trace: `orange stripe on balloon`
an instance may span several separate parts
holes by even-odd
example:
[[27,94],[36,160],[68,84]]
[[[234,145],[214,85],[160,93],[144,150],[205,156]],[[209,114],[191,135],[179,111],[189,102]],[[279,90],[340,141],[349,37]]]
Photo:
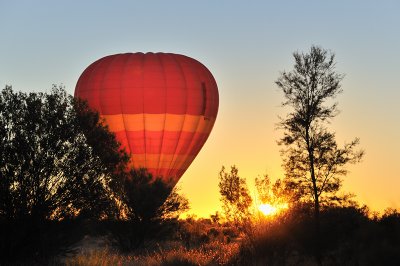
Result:
[[109,127],[110,131],[116,132],[125,130],[126,131],[140,131],[144,130],[149,131],[177,131],[196,132],[198,128],[208,128],[207,125],[214,123],[215,118],[207,118],[197,115],[190,115],[186,114],[182,115],[172,114],[117,114],[115,115],[102,115]]
[[[140,168],[142,167],[150,169],[151,168],[169,168],[169,166],[172,160],[173,160],[178,163],[176,164],[183,165],[185,161],[193,161],[195,157],[195,155],[184,155],[164,154],[133,154],[132,157],[132,166],[135,168]],[[180,169],[182,168],[178,168],[176,169]]]
[[[145,131],[123,131],[115,132],[117,140],[121,142],[122,146],[127,145],[128,141],[131,150],[127,151],[128,153],[137,154],[142,154],[146,153],[153,154],[159,153],[170,154],[194,154],[197,152],[197,148],[202,146],[203,143],[197,143],[196,141],[201,140],[199,141],[205,140],[208,136],[207,132],[204,133],[200,132],[156,131]],[[142,138],[146,134],[146,139]],[[195,150],[191,148],[196,147]]]

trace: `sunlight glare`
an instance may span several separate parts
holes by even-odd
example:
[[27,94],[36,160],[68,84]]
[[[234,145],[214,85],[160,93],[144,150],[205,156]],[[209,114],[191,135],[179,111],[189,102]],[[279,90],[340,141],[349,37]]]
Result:
[[276,214],[282,210],[288,208],[288,204],[286,203],[282,204],[281,204],[273,206],[274,205],[268,204],[260,204],[258,207],[259,211],[260,211],[266,216],[272,216]]

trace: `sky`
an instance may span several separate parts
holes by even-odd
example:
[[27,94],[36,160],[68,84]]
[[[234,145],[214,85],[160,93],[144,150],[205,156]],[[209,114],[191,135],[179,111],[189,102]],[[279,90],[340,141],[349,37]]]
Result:
[[373,211],[381,211],[388,207],[400,209],[400,155],[400,85],[399,79],[400,45],[400,1],[315,1],[234,1],[230,0],[176,1],[18,1],[0,0],[0,88],[11,84],[16,91],[49,91],[53,84],[64,84],[68,93],[73,94],[76,82],[84,69],[94,61],[107,55],[130,52],[169,52],[187,55],[203,63],[213,74],[219,87],[220,101],[219,112],[214,128],[202,150],[178,183],[191,205],[191,213],[204,218],[221,209],[218,190],[218,174],[222,166],[237,165],[240,176],[246,178],[251,193],[255,195],[254,178],[266,174],[274,179],[283,177],[282,160],[277,142],[282,134],[276,127],[279,115],[284,116],[288,110],[280,106],[284,96],[275,83],[281,72],[293,68],[293,51],[307,52],[313,44],[335,52],[337,61],[336,70],[346,75],[342,83],[343,92],[337,99],[341,113],[332,121],[330,128],[334,130],[340,146],[358,136],[366,153],[362,162],[348,167],[349,173],[344,179],[344,191],[355,193],[359,202],[368,205]]

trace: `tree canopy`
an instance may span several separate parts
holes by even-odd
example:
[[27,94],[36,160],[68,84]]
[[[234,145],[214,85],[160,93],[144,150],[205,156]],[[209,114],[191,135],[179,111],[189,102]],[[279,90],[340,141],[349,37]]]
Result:
[[346,165],[360,161],[363,156],[363,152],[355,149],[359,142],[359,138],[355,139],[342,148],[337,144],[334,132],[329,131],[326,125],[338,114],[337,103],[330,101],[342,92],[340,81],[344,78],[342,74],[338,74],[335,70],[335,55],[317,46],[312,46],[309,53],[301,53],[295,52],[293,55],[295,60],[294,69],[289,72],[284,71],[275,83],[283,90],[285,100],[282,106],[289,106],[291,110],[286,117],[281,119],[279,126],[284,130],[284,135],[278,143],[283,146],[284,164],[287,181],[292,184],[292,189],[296,189],[304,199],[310,198],[318,204],[321,197],[325,196],[326,200],[332,199],[341,187],[342,183],[341,177],[347,174]]
[[342,185],[342,177],[347,174],[346,166],[350,163],[357,163],[363,156],[363,151],[355,150],[360,140],[355,139],[341,148],[336,142],[335,133],[330,131],[326,125],[338,114],[337,103],[331,101],[342,92],[340,83],[344,76],[335,71],[335,55],[317,46],[312,46],[309,53],[294,53],[295,64],[293,70],[289,72],[284,71],[275,83],[283,92],[285,100],[281,105],[290,107],[290,111],[285,118],[281,118],[280,126],[284,131],[284,135],[278,143],[285,148],[281,151],[284,157],[285,181],[288,188],[296,191],[299,198],[304,200],[313,202],[314,206],[315,228],[315,254],[318,264],[321,264],[320,243],[320,204],[328,205],[334,200],[340,199],[337,194]]
[[221,196],[221,200],[225,214],[226,219],[235,223],[239,224],[245,221],[249,218],[250,214],[249,209],[252,203],[252,199],[249,193],[245,179],[239,176],[238,172],[238,168],[235,166],[231,166],[230,172],[226,171],[223,165],[219,174],[219,191]]
[[124,211],[128,219],[142,223],[148,223],[163,219],[178,218],[181,213],[189,209],[189,204],[187,200],[184,196],[178,194],[178,188],[173,188],[160,177],[155,177],[144,168],[140,168],[138,169],[131,169],[123,183],[123,195],[122,199],[125,205],[125,210]]
[[51,93],[32,93],[14,92],[9,85],[0,94],[0,218],[13,219],[22,219],[29,218],[38,220],[51,219],[61,219],[78,215],[87,215],[98,218],[105,216],[116,215],[117,211],[114,198],[117,194],[120,182],[118,176],[128,159],[127,155],[122,151],[113,134],[109,132],[96,112],[88,108],[87,104],[68,95],[62,87],[53,86]]

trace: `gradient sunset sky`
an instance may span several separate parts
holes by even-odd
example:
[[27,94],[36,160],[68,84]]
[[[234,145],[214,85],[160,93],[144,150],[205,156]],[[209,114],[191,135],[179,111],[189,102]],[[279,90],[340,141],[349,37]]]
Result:
[[344,191],[356,193],[358,202],[367,204],[372,210],[382,211],[385,207],[400,208],[400,81],[400,1],[234,1],[230,0],[186,1],[16,1],[0,1],[0,86],[12,85],[15,90],[30,91],[49,91],[52,84],[64,84],[68,92],[73,94],[77,79],[85,68],[97,59],[111,54],[131,52],[169,52],[183,54],[199,60],[212,72],[218,84],[220,96],[220,107],[216,123],[207,142],[178,184],[191,203],[192,213],[205,217],[220,209],[218,189],[218,173],[222,166],[237,165],[241,176],[247,178],[250,192],[255,194],[254,177],[268,173],[272,179],[283,177],[279,148],[276,142],[283,133],[275,128],[279,115],[283,115],[288,111],[279,106],[284,97],[274,82],[281,71],[293,69],[293,51],[308,51],[311,45],[319,45],[336,53],[337,71],[346,75],[342,83],[343,92],[337,99],[341,113],[329,126],[336,131],[339,145],[359,136],[366,155],[361,163],[349,167],[350,172],[344,182]]

